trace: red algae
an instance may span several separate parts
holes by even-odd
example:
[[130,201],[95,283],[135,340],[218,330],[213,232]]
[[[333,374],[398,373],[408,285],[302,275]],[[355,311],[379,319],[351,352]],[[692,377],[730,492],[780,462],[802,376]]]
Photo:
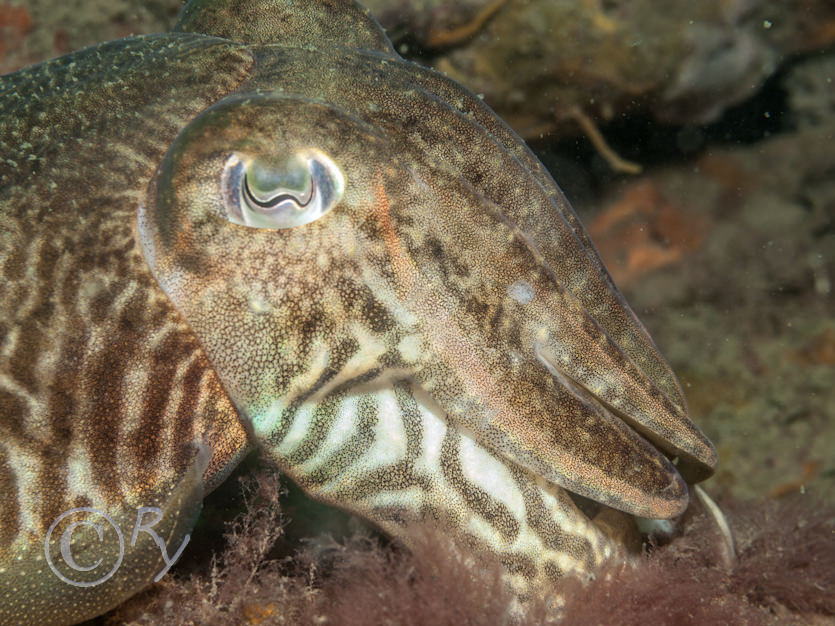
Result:
[[499,566],[453,548],[446,537],[428,527],[416,530],[416,550],[410,553],[367,534],[355,536],[343,542],[327,541],[283,560],[268,559],[270,544],[283,532],[277,477],[263,472],[247,486],[247,511],[228,527],[226,549],[213,562],[208,574],[186,577],[169,576],[147,592],[131,600],[108,617],[110,624],[336,624],[347,626],[395,624],[404,626],[437,625],[531,625],[557,622],[574,626],[650,624],[662,625],[743,624],[749,625],[806,624],[835,615],[835,511],[820,508],[810,496],[750,503],[732,501],[723,503],[738,546],[738,562],[729,571],[720,566],[718,535],[710,520],[693,506],[683,521],[683,534],[664,546],[647,545],[644,557],[634,566],[617,564],[599,572],[591,582],[567,577],[559,587],[567,602],[558,612],[549,611],[544,600],[530,600],[523,614],[511,612],[512,597],[501,581]]

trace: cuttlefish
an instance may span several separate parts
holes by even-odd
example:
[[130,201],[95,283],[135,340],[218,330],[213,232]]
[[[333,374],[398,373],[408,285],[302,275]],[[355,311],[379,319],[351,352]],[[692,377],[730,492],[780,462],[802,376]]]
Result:
[[673,518],[688,506],[688,485],[710,476],[718,460],[711,444],[690,420],[684,394],[671,369],[616,287],[558,185],[528,148],[478,97],[443,75],[401,59],[373,17],[351,0],[191,0],[172,32],[105,43],[2,77],[0,96],[0,623],[70,624],[102,613],[164,575],[186,548],[202,500],[255,445],[312,497],[355,514],[409,545],[413,524],[433,522],[457,544],[498,559],[520,597],[554,585],[565,572],[592,572],[604,560],[629,557],[618,537],[596,521],[585,501],[643,518]]

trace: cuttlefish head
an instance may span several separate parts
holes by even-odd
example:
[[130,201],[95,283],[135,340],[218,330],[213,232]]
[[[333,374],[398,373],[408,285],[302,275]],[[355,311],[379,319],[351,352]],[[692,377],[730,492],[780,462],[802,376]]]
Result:
[[[196,333],[238,410],[250,421],[255,435],[269,440],[290,406],[326,398],[330,392],[409,380],[459,429],[505,459],[577,494],[636,515],[661,519],[679,514],[688,504],[687,482],[708,477],[717,462],[713,447],[691,422],[676,379],[614,287],[552,181],[544,179],[476,123],[469,148],[427,143],[426,134],[407,128],[415,120],[404,119],[401,133],[389,122],[373,124],[326,102],[277,94],[254,93],[231,96],[197,118],[182,131],[160,167],[138,221],[147,260],[161,285]],[[526,230],[521,216],[533,215],[554,232],[555,251],[542,248]],[[480,146],[478,157],[464,159],[474,145]],[[467,117],[451,111],[457,125]]]

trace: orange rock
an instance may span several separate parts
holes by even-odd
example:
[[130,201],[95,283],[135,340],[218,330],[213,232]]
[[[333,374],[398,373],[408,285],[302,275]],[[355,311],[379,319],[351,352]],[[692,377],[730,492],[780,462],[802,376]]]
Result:
[[57,29],[53,36],[53,47],[56,53],[60,55],[70,52],[72,48],[69,42],[69,36],[66,30],[62,29]]
[[30,15],[25,7],[18,7],[12,6],[8,3],[0,4],[0,27],[13,27],[23,34],[27,33],[31,29],[32,23]]
[[646,177],[634,183],[625,189],[620,198],[600,212],[589,224],[589,231],[617,284],[626,284],[651,271],[680,261],[686,253],[696,250],[700,247],[709,228],[708,220],[702,216],[690,214],[666,199],[654,183]]
[[808,462],[804,465],[801,477],[795,480],[781,483],[773,488],[767,493],[767,497],[775,499],[782,497],[786,495],[800,491],[804,488],[805,484],[811,481],[818,473],[821,466],[820,461],[814,460]]
[[807,40],[802,44],[802,49],[806,51],[811,51],[820,49],[824,49],[835,43],[835,20],[829,19],[808,25]]
[[805,346],[797,350],[791,351],[788,355],[789,360],[793,362],[809,365],[835,365],[835,330],[828,328],[817,335]]
[[12,6],[8,3],[2,3],[0,6],[0,59],[4,58],[9,50],[20,44],[22,39],[31,29],[32,25],[32,21],[28,11],[25,7]]
[[759,183],[756,177],[742,168],[736,155],[721,153],[707,153],[698,160],[699,170],[706,176],[715,180],[727,189],[742,192],[756,188]]

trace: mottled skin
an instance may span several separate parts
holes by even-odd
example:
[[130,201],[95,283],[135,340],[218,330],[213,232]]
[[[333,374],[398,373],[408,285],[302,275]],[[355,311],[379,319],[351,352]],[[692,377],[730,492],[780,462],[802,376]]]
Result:
[[[250,446],[259,445],[312,496],[354,512],[408,543],[408,521],[436,520],[461,543],[498,555],[520,594],[542,588],[569,570],[588,571],[624,549],[577,509],[565,489],[633,515],[661,518],[680,514],[688,500],[686,482],[707,478],[717,462],[714,449],[688,418],[686,403],[675,377],[613,284],[582,227],[553,180],[515,134],[472,94],[444,77],[399,59],[374,20],[350,0],[204,0],[187,5],[173,33],[104,44],[0,78],[0,493],[0,622],[72,623],[101,613],[142,588],[165,566],[158,547],[147,532],[130,541],[139,506],[158,506],[165,513],[156,528],[172,555],[193,523],[203,494],[224,478]],[[245,155],[281,170],[287,156],[313,148],[329,156],[345,177],[344,197],[320,219],[292,228],[252,228],[228,221],[221,179],[230,154]],[[44,561],[44,538],[54,520],[73,507],[92,507],[107,513],[125,533],[124,558],[113,577],[98,586],[77,587],[60,580]],[[71,554],[81,566],[104,562],[85,574],[63,567],[74,580],[96,580],[112,566],[119,550],[116,536],[81,525],[72,534]],[[49,552],[59,561],[58,529]]]

